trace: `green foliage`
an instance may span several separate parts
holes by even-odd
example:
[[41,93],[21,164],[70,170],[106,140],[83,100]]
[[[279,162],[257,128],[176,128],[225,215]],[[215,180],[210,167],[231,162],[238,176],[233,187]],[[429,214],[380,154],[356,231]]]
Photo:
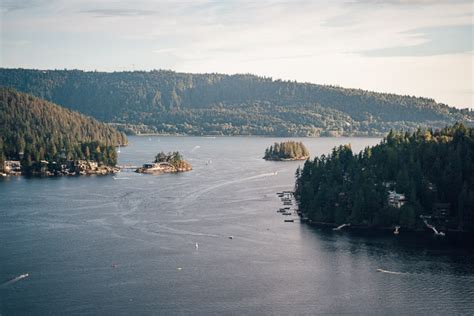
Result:
[[284,142],[276,143],[274,145],[269,147],[265,151],[264,159],[271,160],[297,159],[305,159],[309,158],[309,152],[302,142],[288,141]]
[[[447,219],[437,223],[445,227],[474,231],[474,129],[466,127],[462,124],[457,123],[439,130],[419,129],[412,134],[390,132],[380,144],[354,155],[349,146],[341,146],[334,149],[330,155],[318,157],[305,163],[304,168],[297,171],[296,195],[301,212],[315,221],[330,222],[338,224],[349,222],[356,224],[379,226],[401,225],[405,227],[415,229],[420,224],[419,215],[432,215],[436,203],[449,203],[451,213]],[[407,203],[398,209],[389,205],[387,195],[389,188],[406,195]]]
[[191,166],[185,161],[183,157],[178,151],[172,152],[167,153],[167,154],[162,151],[156,155],[155,158],[155,163],[159,163],[164,162],[170,163],[172,165],[177,168],[187,168]]
[[29,168],[43,160],[60,163],[67,160],[88,159],[110,165],[115,165],[117,159],[115,146],[127,144],[127,140],[125,135],[108,126],[93,119],[60,107],[56,105],[29,95],[17,92],[12,89],[0,88],[0,160],[21,160],[22,165],[27,173]]
[[474,119],[472,111],[455,109],[426,98],[377,93],[361,90],[277,80],[250,75],[190,74],[167,71],[152,71],[116,72],[110,73],[61,70],[48,71],[17,69],[0,69],[0,85],[16,88],[104,121],[119,124],[129,133],[150,132],[169,134],[210,135],[269,135],[287,137],[293,136],[382,135],[393,129],[415,130],[418,126],[439,128],[457,121],[470,122]]
[[177,162],[182,161],[183,159],[182,155],[177,151],[173,152],[170,152],[167,154],[162,151],[156,155],[155,158],[155,163],[164,162],[168,162],[173,164]]

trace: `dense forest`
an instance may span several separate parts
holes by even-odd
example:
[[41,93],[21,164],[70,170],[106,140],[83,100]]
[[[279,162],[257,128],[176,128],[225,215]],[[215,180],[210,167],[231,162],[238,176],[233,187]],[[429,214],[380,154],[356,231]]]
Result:
[[270,160],[306,160],[309,156],[309,152],[302,142],[288,141],[276,143],[265,150],[265,154],[263,159]]
[[430,99],[372,92],[361,90],[277,80],[252,75],[192,74],[168,71],[100,72],[87,72],[76,70],[48,70],[0,69],[0,86],[12,87],[20,91],[27,92],[106,122],[121,124],[127,132],[142,131],[169,134],[210,135],[250,135],[305,136],[372,135],[384,135],[391,129],[415,130],[419,127],[439,128],[457,121],[472,124],[474,117],[473,111],[458,110]]
[[70,111],[54,104],[30,95],[18,92],[12,89],[0,88],[0,167],[7,160],[19,160],[26,174],[33,172],[36,168],[40,168],[40,162],[61,164],[66,161],[82,159],[95,161],[108,165],[116,165],[116,153],[115,146],[128,144],[126,136],[113,128],[81,114]]
[[[364,150],[354,155],[349,144],[336,148],[329,154],[307,161],[302,169],[298,169],[295,196],[299,204],[299,208],[303,215],[314,221],[338,224],[347,223],[383,227],[399,225],[403,228],[420,229],[425,225],[423,218],[443,229],[474,231],[474,129],[457,123],[453,126],[444,128],[440,130],[420,129],[413,133],[391,131],[379,145]],[[396,198],[400,198],[398,205]]]

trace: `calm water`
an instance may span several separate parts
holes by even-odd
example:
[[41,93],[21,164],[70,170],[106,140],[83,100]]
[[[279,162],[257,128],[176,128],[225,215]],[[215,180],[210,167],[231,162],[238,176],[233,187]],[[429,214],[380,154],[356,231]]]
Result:
[[[297,162],[267,162],[261,159],[265,148],[278,139],[264,138],[131,137],[129,147],[121,149],[120,163],[140,164],[149,161],[159,151],[180,150],[195,168],[191,173],[154,176],[123,172],[119,176],[39,179],[12,178],[0,181],[0,315],[38,314],[282,314],[348,313],[353,314],[474,313],[474,257],[472,252],[460,249],[449,250],[433,240],[427,243],[391,236],[371,238],[317,229],[297,223],[284,223],[281,215],[275,212],[282,205],[275,192],[292,189]],[[377,143],[377,139],[351,138],[303,139],[313,155],[327,153],[333,146],[350,142],[355,150]],[[375,272],[379,268],[398,274]],[[29,277],[15,279],[27,272]]]

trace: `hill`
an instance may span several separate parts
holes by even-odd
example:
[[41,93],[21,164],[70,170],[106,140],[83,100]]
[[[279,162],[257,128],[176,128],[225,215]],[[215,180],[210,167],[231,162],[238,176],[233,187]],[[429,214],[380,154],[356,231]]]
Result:
[[418,130],[412,134],[390,132],[380,144],[354,155],[349,145],[335,148],[331,154],[306,162],[303,168],[298,170],[295,195],[299,204],[299,208],[303,215],[314,221],[337,224],[349,223],[367,226],[387,227],[399,225],[404,229],[427,229],[431,224],[442,230],[460,230],[474,232],[474,128],[466,128],[462,123],[439,130]]
[[414,130],[418,127],[442,127],[457,121],[470,123],[474,121],[474,114],[467,110],[458,110],[430,99],[372,92],[361,90],[277,80],[250,75],[192,74],[168,71],[103,72],[87,72],[76,70],[52,70],[0,69],[0,86],[12,87],[48,100],[106,122],[120,123],[116,127],[134,131],[197,135],[251,135],[299,136],[376,135],[386,134],[390,129]]
[[28,94],[21,93],[9,88],[0,88],[0,167],[7,160],[21,160],[22,169],[28,173],[40,168],[40,162],[58,164],[66,161],[83,159],[92,160],[108,165],[115,165],[116,161],[115,146],[127,144],[127,140],[124,134],[94,119],[66,109]]

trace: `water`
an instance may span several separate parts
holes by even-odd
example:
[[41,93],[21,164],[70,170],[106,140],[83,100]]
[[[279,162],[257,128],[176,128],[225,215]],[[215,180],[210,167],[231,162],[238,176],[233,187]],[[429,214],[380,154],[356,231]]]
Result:
[[[130,137],[130,146],[121,149],[120,163],[140,164],[150,161],[158,151],[180,150],[194,167],[193,172],[155,176],[123,172],[116,177],[70,177],[43,179],[12,178],[0,181],[0,315],[34,314],[281,314],[349,313],[354,314],[474,313],[474,257],[471,250],[445,248],[432,238],[426,243],[410,237],[381,236],[371,237],[316,229],[300,223],[284,223],[282,215],[275,212],[282,205],[275,193],[293,188],[295,168],[302,162],[267,162],[261,159],[265,148],[279,139],[248,137],[223,138],[175,137]],[[333,146],[350,142],[355,151],[376,143],[379,139],[359,138],[302,139],[313,155],[329,152]]]

